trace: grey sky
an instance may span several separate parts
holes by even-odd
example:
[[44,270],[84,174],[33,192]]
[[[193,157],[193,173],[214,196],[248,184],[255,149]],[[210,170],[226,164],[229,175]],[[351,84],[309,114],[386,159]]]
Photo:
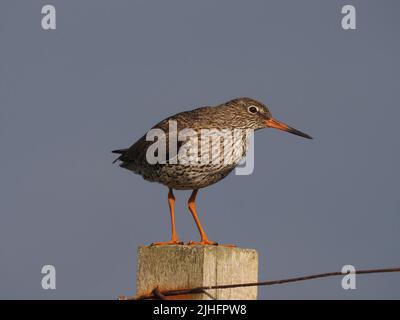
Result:
[[[271,130],[257,131],[255,139],[255,172],[249,176],[232,176],[198,193],[198,212],[210,239],[257,249],[260,257],[260,279],[264,280],[320,272],[340,270],[343,265],[352,264],[357,268],[395,267],[400,265],[399,129],[400,107],[400,88],[399,1],[393,1],[133,1],[7,1],[0,1],[0,258],[0,298],[93,298],[110,299],[135,293],[136,246],[169,239],[170,231],[166,188],[146,181],[112,164],[111,149],[129,146],[153,125],[166,116],[202,105],[216,104],[238,96],[250,96],[267,104],[275,117],[315,137],[313,141]],[[400,298],[400,274],[358,276],[356,290],[343,291],[338,278],[263,288],[259,292],[260,299],[293,298]],[[177,192],[176,218],[179,236],[185,241],[198,238],[197,230],[186,207],[188,192]],[[357,8],[357,31],[345,31],[340,28],[341,6],[352,3]],[[44,32],[40,27],[41,9],[44,4],[54,4],[57,11],[57,30]],[[41,266],[52,263],[57,269],[57,290],[44,291],[41,287]]]

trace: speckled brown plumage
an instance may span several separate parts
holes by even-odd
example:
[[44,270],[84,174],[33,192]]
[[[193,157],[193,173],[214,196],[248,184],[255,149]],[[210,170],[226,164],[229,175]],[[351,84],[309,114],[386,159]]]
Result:
[[[177,122],[177,134],[185,129],[193,129],[199,141],[199,145],[203,146],[206,142],[201,139],[200,130],[205,129],[230,130],[239,129],[243,131],[241,150],[235,153],[228,162],[198,164],[170,164],[170,160],[178,155],[168,153],[169,135],[165,135],[166,153],[166,163],[160,163],[150,164],[147,160],[146,155],[148,148],[155,142],[146,140],[146,134],[130,147],[126,149],[112,151],[121,155],[114,161],[121,161],[120,166],[140,175],[145,179],[152,182],[158,182],[167,186],[169,190],[170,207],[174,199],[172,189],[187,189],[194,190],[191,199],[193,203],[192,213],[201,234],[200,244],[213,244],[206,236],[198,220],[194,207],[194,201],[198,189],[206,187],[219,181],[227,176],[236,166],[245,155],[248,146],[247,135],[250,130],[256,130],[271,127],[286,131],[307,138],[311,137],[274,119],[266,106],[252,98],[237,98],[213,107],[209,106],[179,113],[163,120],[151,129],[160,129],[168,133],[170,119]],[[178,154],[182,147],[190,149],[190,138],[178,143],[177,148]],[[173,239],[169,242],[157,244],[169,244],[178,242],[175,232],[173,217],[173,209],[171,209],[171,217],[173,228]],[[240,145],[232,143],[226,147],[236,150]],[[210,151],[211,158],[216,156]],[[221,150],[222,154],[224,150],[222,146]],[[223,161],[223,153],[220,157]],[[189,199],[189,209],[191,208]]]

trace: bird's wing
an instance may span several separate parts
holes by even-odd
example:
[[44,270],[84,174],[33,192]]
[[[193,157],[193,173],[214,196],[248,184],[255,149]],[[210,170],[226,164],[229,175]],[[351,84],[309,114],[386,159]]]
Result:
[[[184,141],[177,141],[176,153],[170,154],[169,145],[170,134],[169,120],[176,121],[177,135],[184,129],[197,129],[199,122],[203,122],[203,117],[204,111],[211,107],[207,107],[203,107],[189,111],[182,112],[167,118],[152,127],[152,129],[160,129],[166,134],[162,135],[157,135],[156,141],[163,143],[166,147],[166,161],[169,162],[179,153],[179,149],[188,141],[189,137]],[[147,161],[146,156],[147,150],[155,141],[148,141],[147,137],[147,133],[131,146],[126,149],[115,150],[111,152],[121,154],[114,162],[118,160],[125,162],[129,162],[133,161],[141,163]]]
[[[176,154],[170,154],[169,149],[169,127],[168,123],[169,117],[156,125],[151,129],[160,129],[165,134],[158,134],[159,132],[153,131],[156,136],[152,141],[148,135],[151,130],[143,136],[136,142],[132,146],[127,149],[115,150],[112,152],[122,154],[115,161],[119,160],[123,162],[129,162],[134,161],[140,163],[146,161],[146,157],[147,151],[150,146],[156,142],[165,146],[165,159],[168,163],[173,157],[176,157]],[[177,143],[177,152],[182,144],[179,140]]]

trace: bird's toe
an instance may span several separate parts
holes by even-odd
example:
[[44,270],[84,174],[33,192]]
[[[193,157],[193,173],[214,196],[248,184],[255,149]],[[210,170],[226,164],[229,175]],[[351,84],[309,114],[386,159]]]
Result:
[[198,242],[194,241],[190,241],[186,244],[189,245],[218,245],[218,243],[213,241],[211,241],[207,239],[208,240],[202,240]]
[[181,245],[185,244],[181,241],[177,240],[172,240],[168,241],[162,242],[157,242],[151,243],[150,247],[151,246],[155,246],[172,245]]

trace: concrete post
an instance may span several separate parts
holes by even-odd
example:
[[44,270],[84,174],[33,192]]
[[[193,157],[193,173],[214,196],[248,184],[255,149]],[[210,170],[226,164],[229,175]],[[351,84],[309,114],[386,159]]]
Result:
[[[166,290],[183,289],[204,286],[254,282],[258,282],[258,255],[256,250],[218,246],[202,246],[172,245],[170,246],[142,246],[138,248],[137,288],[136,297],[148,294],[156,287],[161,291]],[[207,294],[195,294],[168,298],[195,300],[205,300],[213,298],[219,300],[226,299],[230,300],[243,299],[257,299],[257,287],[245,287],[239,288],[208,290]]]

